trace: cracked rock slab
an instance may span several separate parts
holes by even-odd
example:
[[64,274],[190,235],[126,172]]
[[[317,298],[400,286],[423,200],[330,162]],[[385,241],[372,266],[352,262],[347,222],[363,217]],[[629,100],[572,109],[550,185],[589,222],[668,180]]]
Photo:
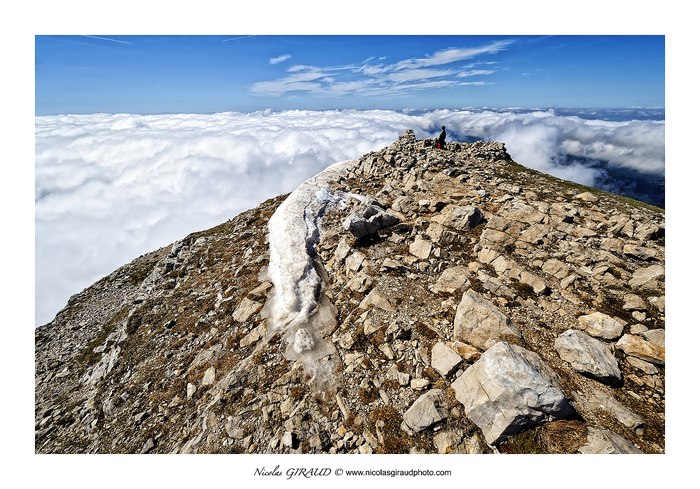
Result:
[[487,442],[492,445],[500,443],[531,425],[537,425],[567,416],[575,412],[564,395],[551,381],[556,375],[539,359],[536,363],[532,361],[534,353],[506,342],[500,342],[489,349],[451,385],[455,392],[456,399],[464,405],[467,417],[481,429]]

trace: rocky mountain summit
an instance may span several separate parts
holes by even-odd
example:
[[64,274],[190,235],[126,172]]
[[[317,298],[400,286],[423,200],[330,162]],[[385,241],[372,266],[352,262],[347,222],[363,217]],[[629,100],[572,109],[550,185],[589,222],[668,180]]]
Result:
[[665,451],[665,218],[662,210],[527,169],[512,161],[503,144],[494,142],[452,143],[439,150],[431,139],[417,140],[410,129],[390,146],[356,160],[335,164],[288,195],[274,198],[220,225],[140,257],[71,298],[53,321],[35,331],[35,449],[36,453],[661,453]]

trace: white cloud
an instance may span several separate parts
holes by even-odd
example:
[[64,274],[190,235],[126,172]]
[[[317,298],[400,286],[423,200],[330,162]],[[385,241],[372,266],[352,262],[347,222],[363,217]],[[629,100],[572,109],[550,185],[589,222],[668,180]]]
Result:
[[[493,74],[494,70],[459,71],[454,69],[437,69],[436,67],[472,58],[479,55],[496,53],[507,48],[512,41],[500,41],[476,48],[449,48],[421,58],[403,60],[390,65],[370,64],[375,58],[371,57],[358,64],[330,67],[321,67],[302,65],[293,66],[286,71],[290,74],[285,77],[274,80],[256,82],[249,88],[252,95],[278,97],[288,92],[305,91],[319,95],[336,96],[350,94],[358,96],[372,96],[405,93],[426,88],[425,84],[416,84],[406,83],[416,80],[423,80],[441,78],[439,86],[458,85],[479,85],[485,83],[457,83],[446,78],[453,76],[461,77]],[[327,76],[330,72],[334,72],[336,77]],[[273,58],[273,63],[280,58]]]
[[513,41],[498,41],[487,45],[476,48],[452,48],[436,52],[432,56],[428,56],[424,58],[405,60],[398,63],[390,68],[394,70],[413,69],[423,67],[447,64],[454,62],[472,58],[478,55],[487,53],[492,54],[506,49]]
[[284,61],[292,57],[288,54],[284,54],[277,57],[273,58],[270,59],[270,63],[274,65]]
[[471,70],[469,71],[465,71],[457,73],[456,76],[457,78],[465,77],[481,75],[486,75],[494,73],[494,70]]
[[[35,118],[35,187],[36,325],[47,323],[65,305],[69,297],[142,254],[167,245],[189,233],[213,227],[271,197],[291,191],[302,182],[336,161],[352,159],[390,144],[409,127],[421,138],[437,136],[441,125],[447,125],[448,135],[471,135],[505,142],[509,152],[518,163],[589,185],[600,170],[579,165],[559,166],[557,156],[563,152],[610,160],[616,165],[664,174],[664,123],[651,121],[623,122],[586,121],[577,117],[559,117],[550,112],[508,113],[443,110],[422,113],[375,110],[313,111],[296,110],[282,112],[152,115],[105,114],[39,117]],[[415,84],[416,90],[444,80]],[[390,95],[393,86],[374,88]]]

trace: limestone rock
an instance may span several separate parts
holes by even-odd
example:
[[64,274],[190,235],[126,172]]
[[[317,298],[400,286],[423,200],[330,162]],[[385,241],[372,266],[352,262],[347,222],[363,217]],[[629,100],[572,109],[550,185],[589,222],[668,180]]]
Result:
[[656,258],[658,253],[655,249],[642,247],[635,245],[628,244],[624,246],[623,251],[624,254],[629,256],[640,260],[647,261]]
[[238,322],[244,322],[248,320],[252,315],[256,313],[261,310],[264,305],[258,302],[253,301],[245,297],[233,314],[233,319]]
[[459,290],[468,283],[469,269],[463,266],[449,267],[443,272],[436,283],[429,287],[429,290],[435,293],[446,293],[451,294]]
[[665,329],[652,329],[654,330],[649,330],[642,333],[642,335],[645,339],[654,344],[665,349]]
[[510,334],[521,338],[521,332],[495,305],[476,292],[470,290],[464,293],[457,309],[454,320],[453,339],[468,342],[478,348],[487,349],[499,341],[499,337],[505,334]]
[[588,427],[588,435],[586,444],[577,451],[583,454],[641,454],[643,452],[637,448],[627,439],[615,433],[608,430]]
[[640,287],[643,288],[647,285],[656,286],[652,283],[660,279],[665,276],[665,268],[661,265],[653,265],[649,267],[637,269],[630,280],[629,285],[634,288]]
[[550,259],[542,265],[542,270],[546,273],[550,274],[560,279],[566,278],[569,274],[570,270],[570,266],[556,259]]
[[202,381],[202,385],[205,386],[214,384],[216,371],[214,367],[211,367],[205,371]]
[[446,377],[456,371],[463,359],[462,357],[444,343],[438,341],[434,346],[431,352],[431,366],[443,376]]
[[578,330],[569,329],[555,339],[554,347],[562,360],[569,362],[575,370],[592,376],[605,383],[619,384],[622,380],[621,372],[614,356],[608,347],[600,341],[593,338]]
[[500,342],[490,348],[452,384],[456,397],[464,406],[467,417],[481,429],[487,442],[492,445],[500,443],[509,437],[518,433],[530,425],[537,425],[573,414],[573,410],[563,393],[548,380],[538,369],[542,369],[544,363],[534,365],[507,342]]
[[335,251],[334,254],[336,262],[341,263],[347,257],[349,253],[352,248],[351,244],[347,237],[343,237],[339,242]]
[[587,202],[589,202],[593,203],[598,201],[598,197],[589,192],[583,192],[583,193],[576,195],[575,198],[583,200]]
[[456,352],[465,360],[469,362],[473,362],[477,360],[480,356],[480,352],[472,346],[459,341],[452,341],[445,344]]
[[409,247],[409,252],[413,255],[422,260],[427,260],[432,250],[432,245],[429,241],[423,240],[420,236],[416,236],[415,240]]
[[406,412],[403,417],[405,422],[411,430],[418,432],[422,431],[437,422],[440,421],[448,416],[447,403],[441,389],[432,389],[418,398]]
[[632,430],[638,435],[643,435],[647,424],[642,418],[611,396],[605,393],[601,390],[594,390],[591,395],[589,402],[597,404],[602,409],[611,413],[624,426]]
[[372,224],[360,215],[356,213],[353,213],[347,217],[343,223],[343,228],[351,233],[356,238],[361,238],[375,233],[380,227]]
[[598,312],[591,314],[578,317],[579,327],[587,333],[592,336],[598,337],[609,340],[619,338],[622,334],[624,326],[611,317],[605,314]]
[[626,354],[658,365],[665,365],[665,348],[634,335],[626,334],[615,344]]
[[364,263],[366,259],[366,255],[363,253],[359,251],[355,252],[347,258],[345,263],[346,267],[346,274],[348,277],[352,277],[360,270]]
[[514,199],[514,200],[504,204],[499,212],[499,215],[504,218],[530,224],[541,223],[545,216],[543,213],[531,206]]
[[475,207],[469,206],[451,206],[438,216],[432,219],[439,224],[450,227],[459,231],[467,232],[477,226],[483,217],[483,214],[481,210]]
[[374,280],[368,275],[364,271],[360,271],[357,275],[346,284],[346,287],[354,292],[363,293],[367,291],[371,287],[374,285]]
[[646,311],[646,306],[642,298],[635,294],[628,294],[624,296],[624,300],[623,309],[631,311]]
[[387,298],[378,292],[376,288],[375,288],[365,297],[358,307],[362,309],[368,309],[372,306],[374,306],[389,312],[396,312],[395,307],[391,304]]

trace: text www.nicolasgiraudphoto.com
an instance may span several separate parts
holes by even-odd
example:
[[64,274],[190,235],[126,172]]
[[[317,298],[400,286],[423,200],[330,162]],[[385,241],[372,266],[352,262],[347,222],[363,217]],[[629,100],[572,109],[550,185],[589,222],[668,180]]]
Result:
[[451,470],[431,470],[411,469],[407,470],[399,469],[373,469],[351,470],[345,470],[341,468],[313,468],[291,467],[285,470],[278,465],[273,469],[268,469],[264,467],[255,469],[254,476],[263,476],[284,477],[288,480],[294,478],[309,478],[335,476],[358,476],[381,477],[426,477],[439,476],[437,477],[451,476]]

